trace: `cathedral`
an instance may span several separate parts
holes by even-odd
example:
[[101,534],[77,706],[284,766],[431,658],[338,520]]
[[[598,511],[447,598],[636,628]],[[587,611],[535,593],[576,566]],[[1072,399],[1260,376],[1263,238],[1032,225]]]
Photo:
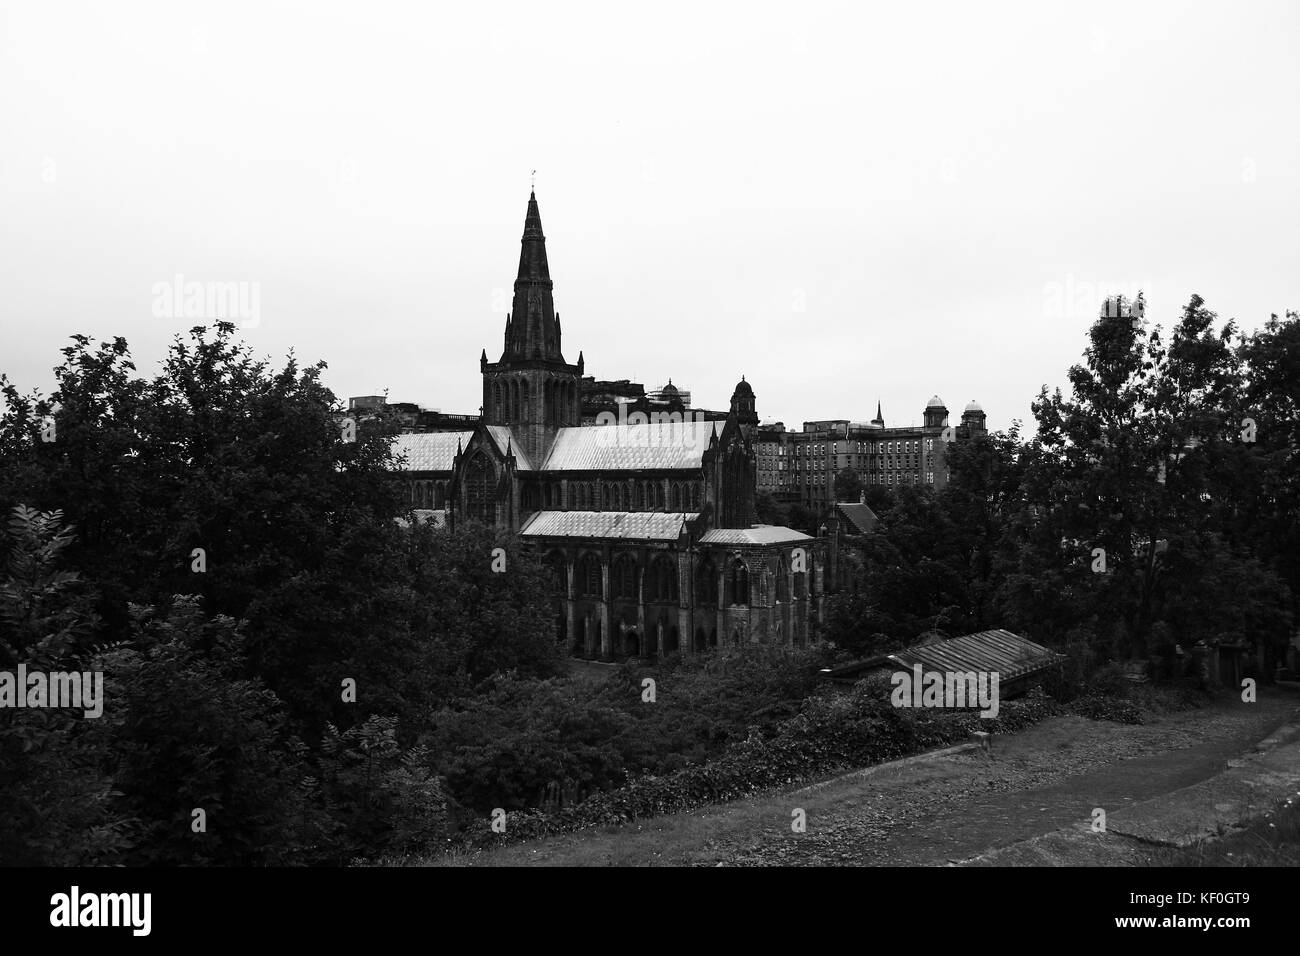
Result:
[[471,430],[405,434],[396,439],[414,501],[437,521],[476,521],[512,530],[541,555],[550,579],[557,637],[575,656],[606,660],[700,652],[723,645],[766,644],[802,646],[815,639],[822,612],[824,541],[791,529],[755,523],[757,413],[753,388],[741,377],[725,417],[694,415],[691,411],[602,413],[593,424],[582,424],[583,354],[571,365],[565,357],[536,194],[528,201],[512,307],[505,321],[503,349],[497,362],[481,353],[482,417]]

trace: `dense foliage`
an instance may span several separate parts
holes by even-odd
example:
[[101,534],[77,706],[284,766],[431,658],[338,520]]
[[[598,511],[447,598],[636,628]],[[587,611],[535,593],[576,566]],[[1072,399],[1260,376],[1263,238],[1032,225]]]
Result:
[[[103,671],[106,703],[99,719],[66,709],[0,709],[0,814],[8,823],[0,842],[3,862],[272,863],[335,861],[440,833],[444,800],[432,757],[414,741],[433,713],[499,671],[540,678],[554,674],[558,659],[540,566],[512,538],[473,524],[445,534],[411,523],[390,450],[395,427],[381,418],[356,423],[355,441],[344,440],[343,411],[319,380],[323,366],[272,368],[233,340],[233,326],[222,324],[176,340],[158,376],[140,377],[122,340],[97,346],[77,335],[56,371],[57,389],[49,398],[24,394],[0,378],[0,503],[9,519],[0,540],[0,671]],[[505,573],[491,570],[496,547],[505,550]]]
[[1290,636],[1300,593],[1300,475],[1294,446],[1300,429],[1300,319],[1293,313],[1246,337],[1192,297],[1168,336],[1119,310],[1092,325],[1083,363],[1069,370],[1070,395],[1044,388],[1033,406],[1038,431],[1026,441],[1015,424],[1008,432],[946,446],[951,481],[941,490],[904,485],[872,534],[849,543],[855,586],[830,600],[828,635],[845,649],[864,654],[897,649],[927,634],[949,636],[1002,626],[1052,645],[1085,645],[1095,659],[1150,657],[1169,663],[1177,645],[1239,641],[1262,651],[1268,675]]

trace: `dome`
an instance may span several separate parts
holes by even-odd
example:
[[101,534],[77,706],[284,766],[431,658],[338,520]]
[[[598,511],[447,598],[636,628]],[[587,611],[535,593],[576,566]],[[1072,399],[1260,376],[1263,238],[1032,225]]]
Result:
[[971,412],[983,413],[983,410],[977,401],[972,400],[965,408],[965,413],[973,413]]
[[753,396],[753,392],[752,388],[742,377],[742,381],[736,385],[733,395],[742,395]]
[[941,398],[936,395],[928,401],[926,408],[946,408]]
[[679,390],[672,383],[670,379],[666,385],[660,390],[662,395],[677,395]]

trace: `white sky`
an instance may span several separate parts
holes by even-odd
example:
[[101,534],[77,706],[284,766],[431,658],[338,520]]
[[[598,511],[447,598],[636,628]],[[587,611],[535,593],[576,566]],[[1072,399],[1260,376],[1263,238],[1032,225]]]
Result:
[[692,388],[697,406],[724,407],[742,372],[754,386],[762,419],[872,418],[879,396],[889,425],[915,422],[933,392],[955,413],[976,397],[996,429],[1024,417],[1041,383],[1063,384],[1105,289],[1147,289],[1150,317],[1168,326],[1193,291],[1249,328],[1300,303],[1297,236],[1300,208],[1300,7],[1292,3],[759,4],[499,4],[65,3],[0,3],[0,368],[21,386],[48,389],[68,335],[126,336],[142,370],[152,372],[171,335],[200,322],[154,316],[153,284],[185,280],[259,283],[261,321],[243,333],[260,353],[329,362],[326,381],[340,397],[380,393],[452,412],[478,411],[480,348],[498,358],[533,168],[569,361],[583,349],[589,374]]

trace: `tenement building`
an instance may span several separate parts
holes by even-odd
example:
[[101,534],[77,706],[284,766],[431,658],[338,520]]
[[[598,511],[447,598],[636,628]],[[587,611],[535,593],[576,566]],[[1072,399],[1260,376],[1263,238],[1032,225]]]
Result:
[[968,440],[987,434],[985,412],[974,400],[965,407],[959,425],[950,426],[948,409],[937,395],[926,404],[920,425],[886,427],[879,403],[876,416],[871,422],[854,422],[844,419],[804,422],[802,432],[791,432],[762,429],[764,460],[779,463],[777,498],[826,512],[834,503],[834,477],[845,468],[857,471],[865,483],[893,487],[908,484],[927,484],[941,489],[948,481],[945,453],[947,442]]
[[511,313],[506,316],[502,351],[496,362],[481,353],[482,419],[465,430],[403,434],[395,440],[418,514],[454,525],[471,521],[511,529],[539,551],[552,581],[556,633],[577,656],[611,659],[679,652],[692,653],[723,645],[760,644],[801,645],[815,639],[822,611],[824,542],[789,528],[755,523],[757,417],[753,387],[741,378],[724,415],[693,411],[673,386],[651,395],[625,379],[598,383],[586,374],[583,354],[572,364],[565,357],[537,200],[529,196]]

